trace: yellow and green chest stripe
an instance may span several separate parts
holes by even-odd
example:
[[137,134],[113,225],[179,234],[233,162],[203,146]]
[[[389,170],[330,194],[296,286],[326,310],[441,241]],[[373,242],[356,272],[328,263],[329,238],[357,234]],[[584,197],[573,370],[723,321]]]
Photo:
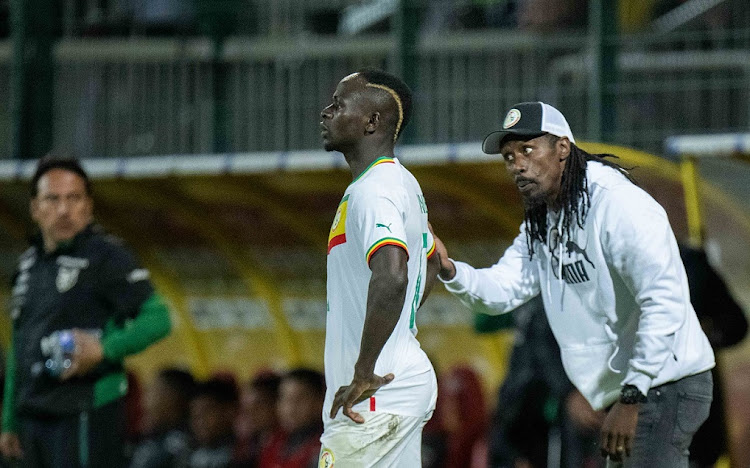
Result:
[[349,195],[346,195],[341,201],[339,205],[331,227],[329,235],[327,252],[330,253],[331,249],[336,246],[346,242],[346,234],[345,230],[346,222],[347,210]]

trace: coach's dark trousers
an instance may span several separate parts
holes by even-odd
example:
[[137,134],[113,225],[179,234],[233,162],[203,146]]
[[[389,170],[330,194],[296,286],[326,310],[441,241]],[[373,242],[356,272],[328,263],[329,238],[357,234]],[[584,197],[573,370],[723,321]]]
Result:
[[124,401],[120,399],[102,407],[75,415],[62,417],[44,416],[27,416],[19,417],[19,436],[24,456],[20,463],[22,467],[49,468],[120,468],[124,465],[123,448],[125,426]]
[[689,448],[693,436],[708,416],[712,399],[713,388],[711,371],[691,376],[650,389],[647,396],[648,401],[640,406],[634,445],[630,456],[622,462],[608,462],[607,467],[640,468],[688,468]]

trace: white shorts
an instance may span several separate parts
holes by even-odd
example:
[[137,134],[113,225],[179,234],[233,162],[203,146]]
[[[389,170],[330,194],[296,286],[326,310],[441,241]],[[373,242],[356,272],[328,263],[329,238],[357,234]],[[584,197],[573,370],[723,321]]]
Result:
[[321,437],[322,445],[318,468],[344,468],[397,467],[410,468],[421,467],[421,441],[422,429],[432,415],[432,411],[423,417],[406,416],[386,413],[364,411],[360,413],[366,421],[362,424],[358,424],[346,417],[340,417],[330,422]]

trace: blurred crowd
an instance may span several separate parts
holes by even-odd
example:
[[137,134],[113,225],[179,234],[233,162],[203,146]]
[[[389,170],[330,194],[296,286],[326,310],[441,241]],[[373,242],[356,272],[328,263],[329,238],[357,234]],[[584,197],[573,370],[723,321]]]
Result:
[[[131,468],[181,467],[187,468],[255,467],[284,468],[305,468],[318,466],[325,382],[322,372],[306,368],[297,368],[284,373],[261,371],[248,382],[240,383],[229,373],[216,374],[205,381],[198,381],[188,372],[180,368],[163,369],[143,390],[132,374],[128,398],[128,453]],[[471,367],[457,366],[439,378],[440,396],[435,413],[425,429],[423,444],[423,467],[434,468],[487,466],[487,431],[490,420],[480,377]]]
[[[318,466],[325,383],[323,373],[307,368],[297,368],[284,373],[261,371],[248,382],[240,383],[229,373],[216,374],[204,381],[198,381],[187,371],[175,368],[162,369],[144,389],[131,374],[128,398],[128,454],[131,468],[179,467],[184,468],[261,467],[278,468],[305,468]],[[440,398],[435,413],[425,429],[423,445],[423,466],[433,468],[487,466],[486,434],[490,420],[479,374],[469,367],[459,365],[440,377]]]
[[322,428],[321,414],[325,390],[324,376],[313,369],[297,368],[280,375],[271,371],[258,373],[251,381],[241,384],[229,373],[218,373],[206,380],[198,381],[186,370],[171,368],[162,370],[144,390],[140,392],[138,384],[130,387],[128,412],[129,438],[127,450],[131,467],[146,468],[167,467],[215,468],[240,466],[247,467],[257,466],[287,468],[317,466]]
[[[276,8],[282,16],[284,7],[271,7],[268,0],[223,0],[219,2],[204,0],[105,0],[93,1],[76,0],[56,3],[65,35],[100,36],[167,36],[226,35],[253,36],[262,32],[261,22],[268,21],[259,13]],[[524,31],[549,32],[582,29],[586,27],[588,20],[589,0],[439,0],[421,1],[417,0],[413,3],[419,9],[422,32],[427,35],[449,31],[495,28],[516,28]],[[295,6],[300,24],[280,33],[338,34],[348,6],[356,6],[367,2],[341,1],[336,2],[307,0]],[[688,0],[644,0],[637,2],[620,1],[617,13],[621,30],[626,33],[648,30],[653,21],[684,4]],[[725,0],[702,15],[693,25],[703,29],[741,26],[731,4],[741,4],[744,0]],[[9,0],[0,0],[0,37],[7,37],[10,23]],[[367,26],[364,32],[384,32],[390,27],[388,17]]]

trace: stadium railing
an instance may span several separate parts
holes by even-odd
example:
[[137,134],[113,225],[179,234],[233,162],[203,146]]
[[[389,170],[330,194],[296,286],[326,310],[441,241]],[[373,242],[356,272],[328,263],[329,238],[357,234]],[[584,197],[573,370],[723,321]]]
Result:
[[[396,62],[395,39],[385,36],[341,38],[312,36],[281,39],[229,37],[218,57],[210,39],[73,39],[61,41],[55,48],[54,144],[84,157],[109,157],[169,154],[317,149],[319,144],[318,119],[340,77],[363,66],[389,67]],[[586,104],[589,81],[587,54],[589,41],[585,34],[538,35],[498,30],[438,36],[419,42],[414,115],[410,143],[447,143],[479,140],[500,122],[502,110],[516,102],[537,99],[553,103],[567,115],[576,135],[586,138],[590,134]],[[746,50],[697,50],[698,42],[678,42],[673,35],[642,38],[640,48],[630,44],[620,57],[620,80],[610,86],[616,97],[618,121],[611,142],[659,152],[664,137],[680,133],[745,131],[750,125],[750,58]],[[10,43],[0,43],[0,102],[10,102]],[[10,110],[0,106],[0,158],[10,156]],[[682,51],[662,48],[690,46],[695,48]],[[221,87],[221,99],[214,93]]]

